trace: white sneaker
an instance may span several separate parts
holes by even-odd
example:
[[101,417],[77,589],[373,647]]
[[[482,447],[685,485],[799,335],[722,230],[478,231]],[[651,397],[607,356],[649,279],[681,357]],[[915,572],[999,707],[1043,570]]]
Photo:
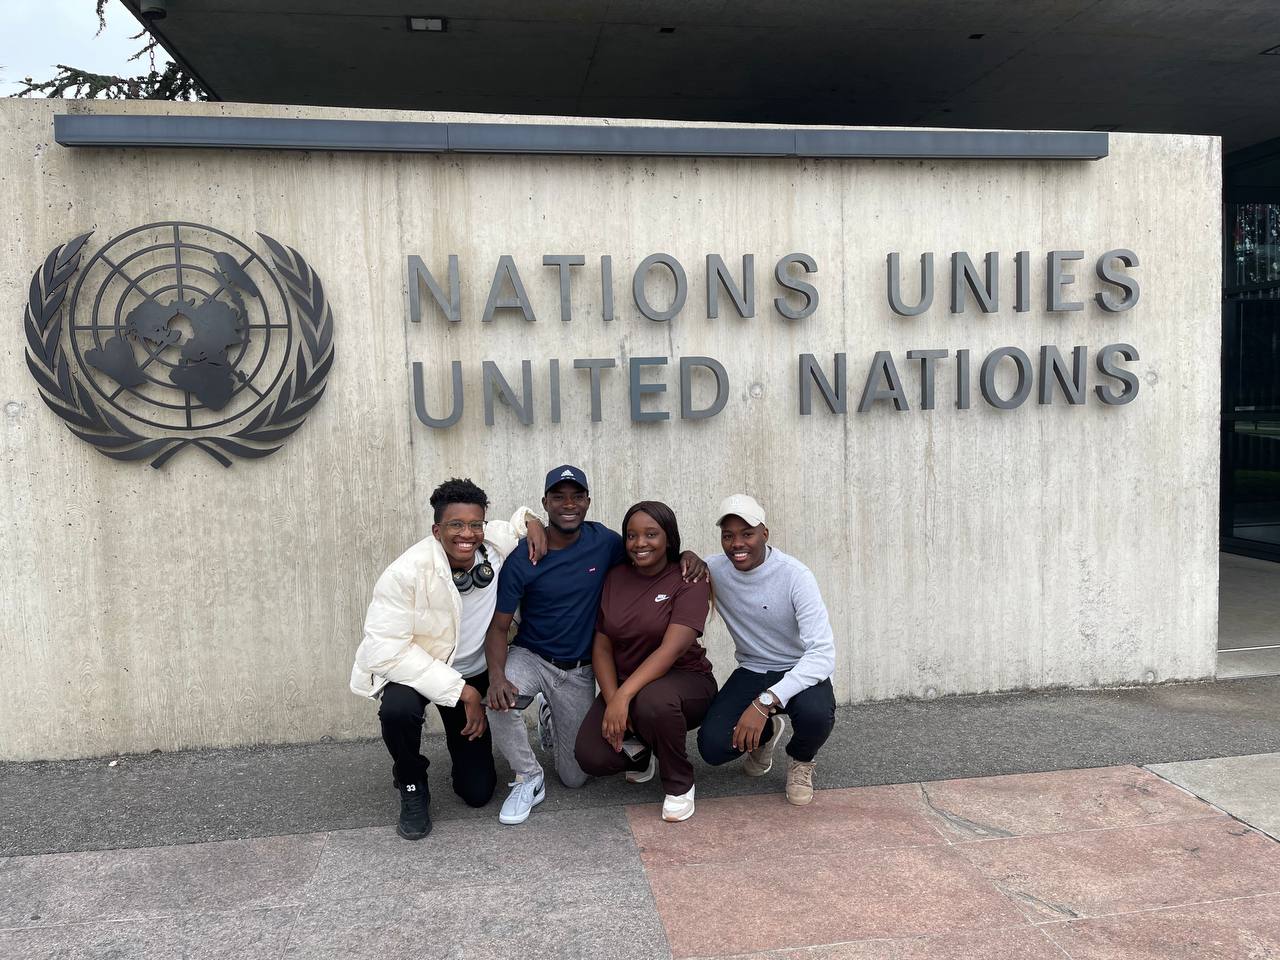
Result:
[[513,789],[503,804],[499,816],[500,823],[511,825],[522,823],[527,820],[533,807],[545,800],[544,776],[542,772],[527,780],[522,775],[517,775],[516,780],[509,784]]
[[634,784],[639,784],[648,782],[653,779],[656,773],[657,767],[656,756],[651,751],[648,765],[645,770],[628,770],[624,773],[626,782]]
[[662,811],[662,820],[669,822],[678,822],[686,820],[693,815],[695,807],[694,799],[695,789],[692,785],[687,793],[677,796],[669,795],[665,796]]
[[759,777],[768,773],[772,766],[773,760],[773,754],[785,729],[785,716],[779,713],[772,716],[770,721],[773,725],[773,735],[768,741],[746,755],[743,762],[743,768],[745,775],[753,777]]

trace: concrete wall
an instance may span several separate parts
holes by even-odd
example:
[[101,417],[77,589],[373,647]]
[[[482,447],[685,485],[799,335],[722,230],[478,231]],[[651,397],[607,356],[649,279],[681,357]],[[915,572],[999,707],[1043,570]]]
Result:
[[[837,690],[842,702],[1049,686],[1161,681],[1212,675],[1216,648],[1219,353],[1219,145],[1216,138],[1114,134],[1103,161],[829,161],[338,154],[199,150],[69,150],[52,142],[52,115],[69,110],[345,117],[352,113],[247,106],[102,105],[0,101],[0,314],[9,320],[0,344],[0,759],[66,758],[126,751],[374,736],[375,708],[345,689],[373,579],[431,524],[426,497],[441,478],[469,474],[489,491],[496,516],[538,499],[543,471],[562,460],[582,464],[593,480],[592,516],[615,526],[636,498],[671,502],[692,549],[717,550],[713,508],[724,494],[746,488],[768,508],[773,542],[813,567],[838,635]],[[210,223],[251,243],[260,230],[300,249],[325,281],[335,314],[337,354],[327,397],[278,455],[226,469],[190,450],[161,470],[110,461],[74,437],[44,405],[25,366],[21,315],[31,274],[54,246],[92,228],[92,245],[140,224],[170,218]],[[1138,347],[1139,396],[1126,406],[1028,404],[996,411],[977,394],[978,362],[995,346],[1090,348],[1125,340]],[[733,388],[723,413],[703,422],[629,423],[625,357],[709,355],[726,364]],[[689,304],[675,321],[642,319],[630,299],[630,270],[656,250],[676,255],[690,272]],[[439,277],[451,252],[461,257],[464,322],[450,326],[432,307],[419,325],[407,323],[405,256],[419,254]],[[705,317],[705,254],[756,254],[757,317]],[[998,314],[948,313],[948,254],[1001,252],[1002,300]],[[899,250],[909,268],[922,250],[938,255],[938,298],[925,316],[898,319],[885,307],[885,254]],[[834,352],[848,352],[851,413],[797,414],[797,355],[815,353],[830,375]],[[535,420],[526,428],[501,404],[494,428],[482,425],[479,365],[490,358],[514,381],[522,358],[534,360]],[[773,312],[773,262],[793,250],[814,256],[822,302],[814,317],[790,323]],[[1093,258],[1116,246],[1136,250],[1143,298],[1133,311],[1107,315],[1094,304]],[[466,409],[459,427],[435,432],[413,418],[408,363],[426,363],[432,412],[443,410],[446,361],[459,358],[466,373]],[[919,410],[920,371],[906,350],[971,348],[974,407],[956,411],[953,362],[939,366],[937,410]],[[892,350],[913,409],[852,413],[874,350]],[[540,319],[531,325],[509,310],[484,326],[479,319],[499,254],[513,255]],[[1083,312],[1046,313],[1043,256],[1053,248],[1086,251],[1074,270]],[[584,253],[572,323],[559,320],[556,271],[539,265],[545,253]],[[571,369],[574,357],[618,357],[620,368],[604,374],[603,423],[589,422],[585,374]],[[1013,253],[1032,251],[1033,310],[1013,312]],[[614,256],[617,320],[601,321],[597,261]],[[548,359],[562,360],[562,423],[548,422]],[[710,653],[722,676],[732,664],[731,645],[718,625],[709,632]],[[667,407],[675,406],[676,376],[671,368],[645,377],[668,381]]]

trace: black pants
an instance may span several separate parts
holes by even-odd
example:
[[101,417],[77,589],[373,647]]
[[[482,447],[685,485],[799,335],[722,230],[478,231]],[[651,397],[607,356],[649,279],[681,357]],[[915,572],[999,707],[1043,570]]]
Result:
[[[742,755],[732,744],[732,731],[742,714],[758,695],[785,677],[785,672],[758,673],[738,667],[720,689],[698,733],[698,748],[704,760],[711,765],[722,765]],[[794,732],[786,748],[787,755],[798,761],[811,762],[832,731],[835,717],[834,693],[831,681],[827,679],[794,695],[782,711],[790,718]],[[761,743],[767,742],[773,731],[773,724],[766,724]]]
[[[426,784],[429,761],[420,752],[424,712],[428,701],[412,687],[390,682],[383,690],[379,712],[383,738],[393,761],[393,774],[397,782]],[[447,748],[451,758],[453,791],[469,806],[482,807],[492,798],[497,782],[490,732],[487,727],[483,735],[473,741],[461,735],[466,722],[465,706],[459,703],[451,708],[436,704],[444,726]],[[488,671],[464,681],[485,696],[488,686]]]

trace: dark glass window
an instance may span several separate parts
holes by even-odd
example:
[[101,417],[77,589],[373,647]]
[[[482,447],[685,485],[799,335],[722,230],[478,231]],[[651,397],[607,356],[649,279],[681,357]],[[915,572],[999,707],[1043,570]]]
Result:
[[1224,281],[1229,296],[1235,295],[1253,297],[1280,297],[1280,204],[1266,203],[1230,204],[1227,209],[1228,253]]
[[1222,462],[1222,544],[1224,549],[1280,560],[1280,203],[1243,203],[1227,205],[1223,359]]

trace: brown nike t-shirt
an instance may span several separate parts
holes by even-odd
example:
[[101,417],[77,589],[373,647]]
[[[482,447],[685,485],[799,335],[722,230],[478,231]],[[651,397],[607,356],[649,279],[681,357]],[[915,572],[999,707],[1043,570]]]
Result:
[[[596,629],[611,638],[619,682],[623,682],[661,643],[667,627],[672,623],[689,626],[701,637],[709,608],[710,583],[705,580],[698,583],[685,583],[681,576],[679,562],[674,562],[658,575],[650,577],[637,573],[629,563],[619,564],[609,571],[605,581]],[[712,667],[701,644],[696,639],[675,663],[672,668],[711,673]]]

